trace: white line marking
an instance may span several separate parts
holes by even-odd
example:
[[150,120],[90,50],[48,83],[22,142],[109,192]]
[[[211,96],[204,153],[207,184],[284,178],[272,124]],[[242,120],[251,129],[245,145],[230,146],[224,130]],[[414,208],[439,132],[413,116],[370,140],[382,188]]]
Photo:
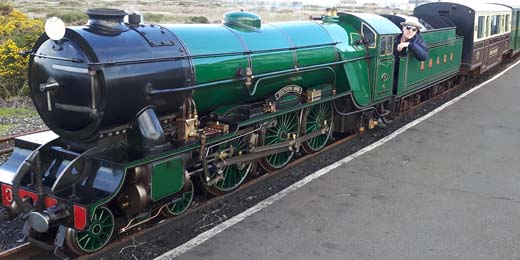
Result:
[[451,105],[455,103],[499,77],[520,63],[520,60],[492,78],[471,89],[455,98],[445,103],[439,107],[425,115],[409,123],[391,134],[353,154],[342,159],[322,169],[311,174],[276,194],[260,202],[254,206],[216,226],[213,228],[202,233],[185,243],[159,256],[154,260],[163,260],[172,259],[181,255],[193,248],[203,243],[212,237],[218,234],[248,217],[265,208],[283,198],[290,193],[302,187],[308,183],[328,173],[334,169],[384,144],[411,128],[436,114]]

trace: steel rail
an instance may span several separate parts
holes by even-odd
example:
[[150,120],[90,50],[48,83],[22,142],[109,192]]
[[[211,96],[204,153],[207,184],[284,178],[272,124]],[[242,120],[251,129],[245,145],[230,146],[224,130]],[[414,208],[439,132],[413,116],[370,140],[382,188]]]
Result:
[[[6,143],[14,140],[15,138],[20,137],[26,135],[38,133],[47,131],[50,129],[42,129],[40,130],[32,131],[24,133],[0,138],[0,144],[2,143]],[[0,155],[8,153],[13,151],[15,149],[12,147],[6,147],[8,148],[0,149]]]
[[25,243],[10,249],[0,252],[0,259],[6,259],[9,257],[13,259],[17,259],[15,257],[21,253],[22,252],[30,249],[31,245],[27,242]]

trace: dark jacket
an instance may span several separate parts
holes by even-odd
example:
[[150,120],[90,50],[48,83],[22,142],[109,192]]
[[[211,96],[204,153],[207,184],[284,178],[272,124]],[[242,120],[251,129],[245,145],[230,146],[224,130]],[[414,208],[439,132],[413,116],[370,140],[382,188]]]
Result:
[[424,61],[428,58],[429,52],[428,48],[422,37],[418,32],[412,39],[410,39],[408,48],[403,48],[401,52],[397,52],[397,46],[400,42],[402,35],[402,34],[397,37],[396,38],[394,44],[394,56],[397,57],[405,57],[407,53],[408,49],[410,49],[414,55],[416,59],[420,61]]

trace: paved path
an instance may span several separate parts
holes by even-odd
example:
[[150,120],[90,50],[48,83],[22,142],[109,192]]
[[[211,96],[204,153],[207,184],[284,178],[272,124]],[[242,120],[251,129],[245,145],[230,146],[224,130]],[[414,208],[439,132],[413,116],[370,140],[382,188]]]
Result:
[[393,260],[397,259],[516,260],[520,257],[520,66],[516,66],[501,77],[379,147],[341,166],[313,181],[181,255],[178,259],[234,259],[238,260],[261,259],[386,259]]

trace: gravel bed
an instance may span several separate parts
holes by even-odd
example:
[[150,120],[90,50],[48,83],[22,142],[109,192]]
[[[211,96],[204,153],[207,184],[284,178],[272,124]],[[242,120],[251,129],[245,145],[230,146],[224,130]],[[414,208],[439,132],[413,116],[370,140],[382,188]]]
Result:
[[[103,259],[151,259],[181,244],[252,206],[318,170],[339,160],[377,141],[410,122],[426,114],[446,102],[493,76],[488,72],[478,79],[468,83],[462,88],[451,92],[447,95],[423,105],[401,116],[388,125],[381,125],[377,128],[360,135],[348,142],[327,151],[312,159],[287,169],[275,176],[241,191],[222,196],[215,205],[207,205],[176,218],[174,222],[168,225],[163,225],[159,227],[145,225],[141,228],[147,228],[151,231],[135,240],[132,245],[121,245],[102,255]],[[0,223],[0,250],[11,248],[19,244],[16,240],[21,238],[20,232],[23,222],[18,219],[4,223]],[[21,120],[20,126],[13,127],[13,131],[19,131],[25,132],[40,129],[44,126],[39,119]],[[501,71],[513,62],[509,61],[498,66],[494,71]],[[197,191],[199,197],[203,191]],[[93,256],[99,259],[101,256]]]
[[[9,126],[7,133],[0,134],[0,138],[15,135],[47,128],[39,116],[34,116],[25,118],[4,117],[0,117],[0,126],[6,125]],[[17,217],[16,219],[2,223],[0,223],[0,251],[9,249],[22,243],[21,239],[23,238],[21,230],[23,225],[23,221]],[[0,99],[0,107],[29,108],[34,109],[30,98],[23,98],[21,99],[6,101]],[[10,154],[0,155],[0,165],[4,163],[9,158]],[[7,148],[8,144],[4,143],[0,145],[0,149]]]
[[[22,118],[18,117],[8,117],[4,116],[0,117],[0,126],[8,126],[8,129],[6,133],[0,133],[0,138],[29,132],[48,128],[46,126],[38,115],[34,115],[36,116]],[[34,109],[32,102],[30,98],[22,98],[14,100],[5,101],[0,98],[0,107],[25,108]],[[10,154],[0,155],[0,164],[3,164],[8,158]],[[8,144],[6,143],[0,144],[0,149],[7,148],[8,145],[12,145],[12,141]]]

